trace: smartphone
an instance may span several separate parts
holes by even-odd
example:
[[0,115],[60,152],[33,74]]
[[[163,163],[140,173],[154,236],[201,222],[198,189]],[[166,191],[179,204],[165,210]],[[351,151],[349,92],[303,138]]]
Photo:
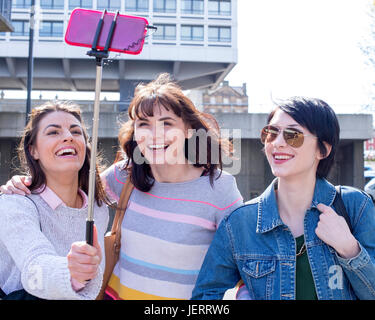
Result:
[[[144,18],[119,14],[117,18],[117,22],[115,27],[111,44],[108,50],[111,51],[137,55],[142,51],[142,50],[147,30],[148,21]],[[102,16],[103,12],[101,11],[77,8],[72,11],[65,35],[65,42],[70,45],[86,47],[92,47],[98,24]],[[104,16],[102,28],[96,49],[104,50],[104,49],[107,38],[115,13],[113,12],[107,12]]]

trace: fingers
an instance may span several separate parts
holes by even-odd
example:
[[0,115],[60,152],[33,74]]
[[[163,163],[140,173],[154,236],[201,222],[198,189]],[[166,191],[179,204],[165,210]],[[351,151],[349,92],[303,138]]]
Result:
[[322,212],[322,213],[333,214],[337,215],[337,214],[334,210],[334,209],[324,204],[320,203],[317,206],[318,210]]
[[86,242],[76,242],[72,244],[71,249],[67,256],[68,262],[68,267],[70,271],[71,277],[75,279],[80,282],[84,283],[88,280],[96,277],[101,259],[101,254],[96,247],[90,246]]
[[101,248],[98,240],[98,237],[96,225],[94,223],[93,229],[94,227],[93,238],[93,247],[97,249],[97,253],[100,259],[99,263],[100,263],[102,256]]
[[0,191],[6,194],[16,194],[23,195],[30,194],[30,190],[26,187],[31,184],[31,178],[27,176],[22,176],[16,175],[11,178],[6,184],[0,187]]

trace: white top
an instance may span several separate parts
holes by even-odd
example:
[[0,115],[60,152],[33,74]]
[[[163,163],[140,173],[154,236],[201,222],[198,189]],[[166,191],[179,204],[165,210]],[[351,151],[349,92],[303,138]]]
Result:
[[99,242],[102,249],[102,259],[97,277],[93,279],[79,292],[74,291],[71,284],[71,278],[68,266],[67,255],[74,241],[85,241],[86,218],[88,209],[86,205],[79,209],[67,207],[63,202],[53,209],[41,195],[33,194],[27,197],[18,195],[0,195],[0,287],[6,294],[23,288],[31,294],[44,299],[95,299],[100,290],[101,286],[105,262],[104,245],[104,236],[108,223],[108,207],[104,204],[100,207],[94,204],[95,221],[98,231]]

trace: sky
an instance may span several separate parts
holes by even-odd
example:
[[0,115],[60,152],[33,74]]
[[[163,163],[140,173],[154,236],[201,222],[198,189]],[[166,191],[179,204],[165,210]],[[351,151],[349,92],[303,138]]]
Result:
[[359,43],[369,35],[368,5],[375,5],[371,0],[238,0],[238,63],[227,77],[230,85],[240,86],[246,81],[249,100],[249,112],[268,112],[272,106],[272,101],[293,96],[305,96],[323,99],[334,108],[336,112],[358,112],[368,100],[368,86],[375,78],[374,71],[366,67],[364,55],[360,50]]
[[[375,5],[375,0],[237,0],[238,10],[238,31],[237,35],[238,63],[226,78],[231,86],[241,86],[246,82],[250,112],[269,112],[272,107],[272,101],[293,96],[303,96],[320,98],[328,103],[338,112],[344,113],[361,112],[362,106],[368,102],[369,85],[375,80],[375,70],[365,66],[364,56],[358,44],[368,37],[370,21],[367,13],[369,5]],[[82,93],[69,92],[69,99],[82,99]],[[57,93],[43,93],[43,98],[53,99]],[[39,92],[34,92],[33,98],[39,98]],[[94,92],[87,97],[94,100]],[[64,94],[59,94],[59,98],[64,99]],[[119,95],[111,95],[117,99]],[[112,98],[109,93],[106,98]]]

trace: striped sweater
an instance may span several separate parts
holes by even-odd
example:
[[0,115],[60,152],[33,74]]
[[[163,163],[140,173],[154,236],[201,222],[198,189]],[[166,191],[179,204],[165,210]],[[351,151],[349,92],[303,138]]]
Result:
[[[194,180],[180,183],[161,183],[156,181],[149,192],[142,192],[136,189],[132,193],[122,225],[122,233],[120,258],[111,277],[107,293],[116,299],[189,299],[193,289],[204,258],[218,225],[224,217],[242,204],[243,200],[236,184],[235,177],[223,171],[221,177],[214,181],[214,187],[211,186],[208,176],[202,176]],[[121,161],[113,165],[101,174],[108,195],[113,201],[118,201],[121,190],[127,178],[127,173],[123,169],[125,162]]]

